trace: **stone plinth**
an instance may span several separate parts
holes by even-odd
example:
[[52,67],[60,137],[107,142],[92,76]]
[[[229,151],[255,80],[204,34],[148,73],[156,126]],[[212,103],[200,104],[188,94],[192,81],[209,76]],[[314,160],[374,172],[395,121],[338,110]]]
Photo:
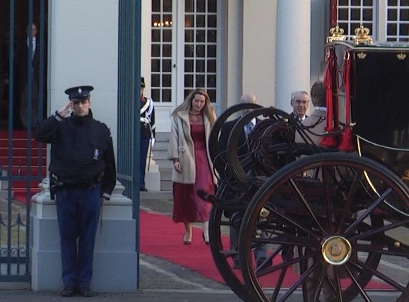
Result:
[[[132,216],[132,200],[122,195],[124,188],[118,181],[110,201],[102,207],[102,222],[97,232],[94,257],[93,278],[91,289],[96,292],[134,292],[137,288],[137,254],[135,250],[136,232],[136,223]],[[48,179],[44,179],[40,186],[41,192],[32,197],[31,220],[32,235],[30,239],[31,254],[32,290],[37,291],[59,291],[63,286],[61,278],[61,262],[60,243],[55,201],[51,200],[50,196]]]
[[148,157],[146,166],[147,166],[145,173],[145,182],[146,186],[149,190],[150,191],[160,191],[160,185],[161,177],[159,169],[159,167],[155,161],[151,158],[149,161],[149,155],[150,157],[153,155],[148,153]]

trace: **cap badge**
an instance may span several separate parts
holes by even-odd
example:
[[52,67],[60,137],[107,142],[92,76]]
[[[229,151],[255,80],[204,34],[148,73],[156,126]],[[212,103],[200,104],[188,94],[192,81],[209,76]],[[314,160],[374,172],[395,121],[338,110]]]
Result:
[[78,93],[81,94],[82,94],[82,89],[80,88],[78,88]]

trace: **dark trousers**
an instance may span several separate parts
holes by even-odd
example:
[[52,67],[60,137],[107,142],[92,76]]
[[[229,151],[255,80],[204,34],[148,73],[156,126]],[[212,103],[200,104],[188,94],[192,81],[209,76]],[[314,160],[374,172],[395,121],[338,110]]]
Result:
[[61,244],[62,274],[62,279],[65,286],[75,286],[86,287],[90,285],[92,277],[93,258],[96,232],[98,224],[100,212],[100,186],[96,185],[89,188],[78,188],[62,189],[56,192],[57,212]]
[[[234,251],[238,251],[239,235],[239,230],[232,226],[230,228],[230,250]],[[256,247],[253,249],[254,259],[255,257],[256,262],[260,259],[268,257],[267,256],[267,251],[265,246],[258,246],[260,247]],[[239,260],[238,256],[236,259]]]
[[148,153],[149,146],[150,140],[149,138],[141,138],[140,145],[140,188],[145,187],[145,175],[146,165]]

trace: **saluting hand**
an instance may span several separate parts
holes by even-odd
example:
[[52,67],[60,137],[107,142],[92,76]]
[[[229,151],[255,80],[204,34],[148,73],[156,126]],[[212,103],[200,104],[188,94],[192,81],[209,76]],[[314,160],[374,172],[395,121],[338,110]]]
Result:
[[68,114],[69,114],[72,108],[72,101],[70,101],[60,109],[57,111],[60,116],[64,117]]

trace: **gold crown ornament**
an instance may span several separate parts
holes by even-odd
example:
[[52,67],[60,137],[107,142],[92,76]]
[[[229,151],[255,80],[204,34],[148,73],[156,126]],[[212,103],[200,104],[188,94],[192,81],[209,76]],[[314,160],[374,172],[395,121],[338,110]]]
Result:
[[371,44],[373,43],[373,39],[369,36],[370,30],[362,25],[358,28],[356,28],[354,32],[355,32],[354,42],[356,45],[363,44]]
[[335,26],[337,27],[332,27],[330,30],[330,36],[327,37],[327,43],[330,43],[336,41],[343,41],[347,38],[343,35],[344,31],[344,30],[337,25]]
[[406,54],[402,53],[400,53],[396,55],[399,60],[404,60],[406,58]]

